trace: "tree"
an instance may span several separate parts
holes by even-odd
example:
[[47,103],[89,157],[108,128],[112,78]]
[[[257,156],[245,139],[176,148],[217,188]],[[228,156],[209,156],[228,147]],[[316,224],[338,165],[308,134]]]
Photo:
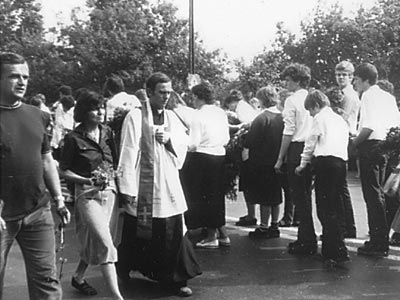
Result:
[[[186,20],[181,20],[176,17],[176,8],[171,4],[162,2],[157,5],[152,5],[146,0],[122,1],[104,0],[102,1],[88,1],[92,9],[89,22],[82,22],[76,19],[74,24],[62,30],[61,40],[64,44],[65,52],[65,59],[70,63],[75,62],[75,74],[76,82],[86,86],[95,85],[100,88],[106,77],[114,73],[124,70],[134,78],[133,90],[143,87],[144,80],[155,70],[165,72],[172,78],[179,89],[183,89],[188,72],[188,28]],[[196,58],[198,65],[198,73],[212,82],[221,79],[224,70],[223,61],[219,57],[219,52],[206,52],[198,40]]]

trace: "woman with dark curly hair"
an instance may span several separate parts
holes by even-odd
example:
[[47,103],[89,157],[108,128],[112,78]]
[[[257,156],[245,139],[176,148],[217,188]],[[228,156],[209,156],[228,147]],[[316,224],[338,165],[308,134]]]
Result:
[[103,124],[105,114],[104,99],[96,93],[88,91],[80,95],[77,101],[74,113],[74,119],[81,124],[65,136],[65,142],[60,161],[60,170],[63,177],[75,184],[75,202],[76,229],[80,245],[80,261],[70,284],[82,293],[89,296],[97,294],[96,290],[85,281],[84,274],[89,265],[99,265],[105,280],[112,294],[114,299],[123,299],[118,286],[116,271],[114,264],[117,260],[117,252],[113,240],[113,234],[117,221],[117,207],[115,199],[116,190],[114,180],[114,171],[117,160],[117,154],[111,129]]

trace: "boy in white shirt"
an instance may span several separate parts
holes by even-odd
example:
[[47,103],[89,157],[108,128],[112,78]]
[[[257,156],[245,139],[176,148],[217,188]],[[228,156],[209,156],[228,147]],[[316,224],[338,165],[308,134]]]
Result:
[[322,254],[324,261],[344,262],[349,260],[348,253],[344,242],[343,231],[340,224],[341,214],[343,213],[341,201],[341,191],[346,178],[346,172],[347,150],[349,135],[349,128],[343,118],[337,114],[331,109],[329,100],[325,94],[318,90],[309,92],[303,104],[313,118],[312,127],[309,135],[306,140],[300,164],[295,171],[297,175],[301,175],[301,173],[312,160],[315,172],[315,189],[318,217],[323,227],[322,250]]
[[362,94],[361,99],[360,120],[358,133],[351,146],[358,149],[360,164],[360,176],[363,195],[367,209],[370,239],[362,246],[358,248],[358,254],[372,256],[387,256],[389,248],[389,228],[386,213],[386,205],[384,195],[382,189],[387,161],[387,157],[380,148],[381,141],[385,140],[388,130],[392,127],[399,126],[399,111],[394,96],[384,91],[377,86],[378,73],[375,66],[368,63],[364,63],[357,67],[354,74],[354,85],[356,90]]

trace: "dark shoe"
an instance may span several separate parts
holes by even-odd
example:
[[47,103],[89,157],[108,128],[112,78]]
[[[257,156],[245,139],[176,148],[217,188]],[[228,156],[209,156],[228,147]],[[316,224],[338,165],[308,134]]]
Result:
[[297,242],[290,243],[289,246],[288,252],[289,254],[304,255],[314,255],[317,251],[317,245],[313,244],[306,244],[296,241]]
[[389,245],[394,246],[400,246],[400,233],[398,232],[394,232],[391,237],[389,241]]
[[350,238],[356,238],[356,232],[345,232],[343,235],[343,236],[345,239]]
[[129,271],[124,269],[118,262],[115,264],[116,272],[118,277],[122,282],[123,284],[127,284],[129,282],[130,278]]
[[247,219],[248,215],[244,215],[244,216],[239,217],[239,220],[242,220]]
[[292,224],[293,227],[298,227],[300,223],[299,221],[293,221]]
[[230,247],[231,245],[231,241],[229,237],[224,237],[226,238],[218,238],[220,248],[221,247]]
[[257,225],[257,219],[255,218],[251,220],[243,219],[239,219],[239,221],[234,224],[237,226],[252,226]]
[[363,246],[359,247],[357,250],[357,254],[360,255],[370,256],[379,257],[387,257],[389,248],[378,244],[367,241],[368,242],[365,242]]
[[267,228],[257,227],[253,232],[249,232],[249,237],[252,238],[268,239],[272,238],[276,238],[280,237],[280,233],[279,229],[271,228],[272,227]]
[[279,221],[279,227],[288,227],[292,226],[292,222],[282,219]]
[[389,241],[389,245],[394,246],[400,246],[400,239],[394,238],[392,237]]
[[72,277],[71,284],[72,286],[78,290],[83,294],[87,296],[90,296],[97,295],[97,291],[84,280],[82,284],[78,283],[74,277]]

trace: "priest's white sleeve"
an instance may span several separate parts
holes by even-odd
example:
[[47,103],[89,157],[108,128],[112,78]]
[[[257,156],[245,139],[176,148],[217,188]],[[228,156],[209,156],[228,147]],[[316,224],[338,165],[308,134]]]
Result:
[[128,113],[123,123],[121,135],[120,156],[118,168],[120,192],[127,195],[136,197],[138,193],[138,180],[137,176],[139,167],[140,153],[139,149],[140,145],[141,129],[141,109],[135,108]]

